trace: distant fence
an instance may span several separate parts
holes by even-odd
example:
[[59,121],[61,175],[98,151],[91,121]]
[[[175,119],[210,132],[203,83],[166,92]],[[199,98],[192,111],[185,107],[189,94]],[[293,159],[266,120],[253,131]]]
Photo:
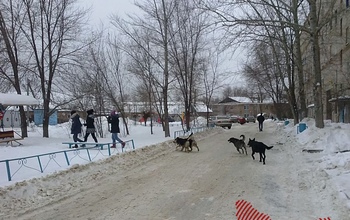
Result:
[[[99,147],[88,147],[71,149],[43,154],[31,156],[20,158],[9,159],[0,161],[0,173],[4,175],[6,169],[7,177],[8,181],[11,181],[15,175],[28,178],[32,176],[33,174],[38,172],[42,173],[51,171],[55,171],[59,167],[67,167],[72,164],[73,160],[76,164],[80,164],[85,162],[89,162],[107,157],[127,150],[128,149],[135,149],[134,140],[128,140],[126,145],[124,149],[120,147],[116,148],[108,148],[103,150]],[[131,146],[127,143],[131,142]],[[0,178],[4,178],[1,175]]]
[[211,129],[213,129],[213,127],[212,126],[206,127],[208,126],[204,126],[200,127],[194,127],[192,128],[188,131],[181,130],[177,131],[174,131],[174,138],[181,136],[189,135],[189,134],[193,132],[194,133],[196,133]]

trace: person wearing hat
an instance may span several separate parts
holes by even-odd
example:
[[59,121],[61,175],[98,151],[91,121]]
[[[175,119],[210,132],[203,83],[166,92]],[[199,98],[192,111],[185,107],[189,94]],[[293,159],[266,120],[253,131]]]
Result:
[[119,114],[116,113],[115,110],[112,110],[110,115],[107,119],[109,124],[111,124],[111,127],[109,131],[111,132],[112,136],[112,142],[113,144],[111,148],[116,148],[116,141],[118,141],[122,146],[123,149],[125,146],[125,142],[121,140],[118,136],[118,133],[120,133],[119,120]]
[[[81,123],[79,114],[74,110],[73,110],[70,112],[71,116],[72,117],[70,117],[72,121],[71,130],[71,134],[73,134],[73,138],[74,142],[83,142],[83,140],[79,139],[78,136],[81,132],[82,123]],[[75,144],[74,148],[78,148],[78,146],[79,145]]]
[[94,110],[92,109],[91,109],[87,111],[87,114],[86,123],[83,125],[87,127],[86,129],[86,133],[84,138],[84,142],[86,142],[88,138],[88,137],[91,133],[92,138],[94,139],[95,143],[98,143],[95,133],[96,131],[94,123],[94,118],[95,118],[94,114]]

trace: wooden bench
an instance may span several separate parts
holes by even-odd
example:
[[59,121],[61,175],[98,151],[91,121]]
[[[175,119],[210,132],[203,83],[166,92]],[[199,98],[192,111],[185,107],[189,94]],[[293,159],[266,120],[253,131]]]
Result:
[[85,145],[86,146],[93,146],[100,147],[102,151],[104,146],[105,146],[109,147],[107,148],[109,149],[113,143],[109,142],[101,142],[97,143],[93,142],[62,142],[62,144],[66,145],[70,148],[76,144],[79,146]]
[[15,142],[19,144],[19,145],[23,145],[19,142],[19,140],[23,140],[23,138],[21,137],[15,137],[15,132],[12,130],[8,131],[0,131],[0,143],[5,142],[8,144],[10,141],[11,143],[11,146],[13,146],[13,143],[12,142]]

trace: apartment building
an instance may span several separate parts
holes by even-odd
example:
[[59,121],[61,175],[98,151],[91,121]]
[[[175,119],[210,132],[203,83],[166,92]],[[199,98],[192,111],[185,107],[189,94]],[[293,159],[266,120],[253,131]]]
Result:
[[[324,119],[328,119],[334,122],[341,122],[350,123],[350,36],[350,0],[338,0],[335,4],[331,18],[327,20],[327,24],[321,29],[319,41],[321,52],[321,69],[323,93],[322,97],[323,103],[323,107]],[[311,50],[308,33],[302,33],[302,46],[305,88],[307,105],[309,109],[308,116],[313,118],[314,96],[313,91],[314,87],[313,82],[313,72],[312,62],[313,56]],[[325,1],[320,1],[324,4],[328,3]]]

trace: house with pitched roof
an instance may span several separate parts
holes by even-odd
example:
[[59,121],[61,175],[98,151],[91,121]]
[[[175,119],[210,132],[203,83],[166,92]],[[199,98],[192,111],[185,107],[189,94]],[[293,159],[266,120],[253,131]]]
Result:
[[266,100],[262,102],[253,102],[250,98],[246,97],[226,97],[225,99],[211,106],[212,111],[213,111],[212,115],[236,115],[244,117],[252,116],[256,117],[260,112],[265,113],[268,117],[281,118],[293,118],[290,108],[288,103],[273,103],[272,101]]

